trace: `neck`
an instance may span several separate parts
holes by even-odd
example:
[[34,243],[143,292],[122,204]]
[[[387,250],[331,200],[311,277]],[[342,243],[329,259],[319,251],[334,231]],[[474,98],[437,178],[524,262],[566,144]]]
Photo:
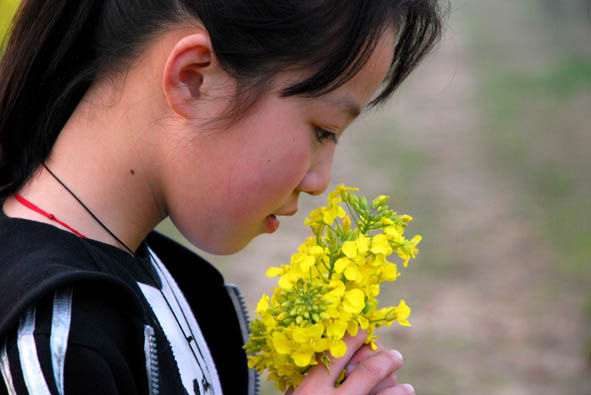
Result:
[[[159,191],[154,186],[158,184],[154,178],[157,164],[150,161],[150,134],[159,132],[150,124],[154,120],[146,116],[151,110],[129,100],[123,92],[115,105],[104,104],[106,98],[111,97],[102,87],[89,91],[61,132],[46,165],[96,216],[114,234],[130,249],[135,250],[146,236],[167,214]],[[18,192],[24,197],[90,238],[122,248],[127,249],[108,233],[64,187],[44,168],[40,167],[28,184]],[[64,227],[22,206],[12,198],[8,198],[4,205],[5,215],[49,223],[67,231]]]

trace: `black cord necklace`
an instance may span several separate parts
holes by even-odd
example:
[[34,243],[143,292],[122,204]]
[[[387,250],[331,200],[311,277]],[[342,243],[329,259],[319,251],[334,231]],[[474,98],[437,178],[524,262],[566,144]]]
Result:
[[[165,273],[160,275],[166,283],[177,304],[189,331],[191,335],[187,335],[168,299],[164,293],[162,288],[157,287],[160,293],[172,314],[184,338],[187,342],[196,362],[203,373],[203,386],[206,392],[213,387],[206,378],[206,372],[210,374],[209,369],[206,362],[205,369],[201,365],[200,361],[190,342],[195,342],[195,345],[203,361],[207,362],[200,348],[197,344],[197,340],[185,313]],[[74,192],[51,171],[43,161],[42,165],[49,173],[85,210],[104,230],[129,252],[140,265],[155,285],[159,284],[150,271],[144,265],[140,257],[125,243],[114,234],[82,201]],[[149,255],[155,269],[160,271],[156,264],[155,259],[148,247]]]

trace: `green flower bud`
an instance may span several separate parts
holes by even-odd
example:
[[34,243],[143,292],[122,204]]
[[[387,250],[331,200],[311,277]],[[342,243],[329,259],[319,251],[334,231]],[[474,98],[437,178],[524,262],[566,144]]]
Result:
[[359,207],[360,207],[365,210],[367,210],[368,206],[368,203],[366,197],[361,197],[359,200]]
[[279,321],[283,320],[288,317],[288,313],[286,312],[282,312],[282,313],[278,315],[277,320],[279,320]]

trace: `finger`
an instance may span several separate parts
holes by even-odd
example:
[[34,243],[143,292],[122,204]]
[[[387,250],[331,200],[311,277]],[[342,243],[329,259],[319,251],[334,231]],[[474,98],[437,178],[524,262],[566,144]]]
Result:
[[393,387],[382,390],[383,391],[377,393],[377,395],[414,395],[415,393],[413,386],[409,384],[400,384]]
[[349,377],[346,379],[341,387],[345,393],[362,394],[367,394],[377,385],[383,380],[393,373],[402,365],[402,361],[399,356],[401,354],[393,350],[384,350],[369,358],[360,362],[355,368]]
[[343,339],[347,345],[347,351],[343,357],[337,358],[332,357],[328,351],[327,355],[331,361],[330,368],[330,374],[327,370],[325,366],[321,363],[315,366],[307,373],[306,378],[302,384],[305,382],[319,383],[323,382],[333,387],[336,380],[345,366],[360,347],[364,344],[367,334],[365,331],[361,330],[354,338],[347,333]]
[[359,348],[355,353],[347,364],[345,368],[348,371],[352,371],[354,366],[358,365],[362,361],[370,357],[375,355],[379,352],[384,350],[383,345],[382,347],[380,343],[376,343],[377,347],[375,351],[371,349],[371,346],[366,344]]
[[[369,358],[384,350],[384,348],[379,344],[377,344],[377,348],[374,352],[369,345],[365,345],[359,349],[347,364],[345,368],[347,378],[352,372],[355,368],[360,362]],[[403,362],[403,357],[401,353],[396,350],[392,351],[397,354],[398,358]]]
[[385,389],[393,387],[397,385],[397,378],[396,373],[392,373],[380,382],[371,390],[370,395],[375,395],[379,393],[381,391]]

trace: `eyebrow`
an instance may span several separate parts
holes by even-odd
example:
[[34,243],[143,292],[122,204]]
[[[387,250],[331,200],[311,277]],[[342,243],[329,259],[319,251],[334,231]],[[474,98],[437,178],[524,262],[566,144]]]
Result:
[[327,101],[341,108],[345,112],[352,118],[356,118],[361,112],[361,108],[359,104],[353,99],[349,96],[342,96],[337,97],[326,97]]

